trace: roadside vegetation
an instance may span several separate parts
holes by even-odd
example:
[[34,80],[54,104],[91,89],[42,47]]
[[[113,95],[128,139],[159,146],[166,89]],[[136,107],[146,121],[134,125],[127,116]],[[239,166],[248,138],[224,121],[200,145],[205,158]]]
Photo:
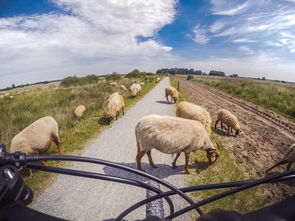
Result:
[[[235,158],[231,156],[229,151],[223,143],[220,137],[214,131],[212,126],[211,140],[216,143],[219,148],[220,154],[219,158],[213,165],[209,165],[205,151],[198,151],[191,154],[190,161],[191,166],[190,171],[194,175],[189,184],[191,186],[210,184],[244,180],[252,178],[245,174],[239,166],[240,162],[237,162]],[[234,210],[242,213],[246,213],[263,207],[269,203],[269,199],[263,194],[263,186],[261,187],[257,187],[226,197],[201,207],[206,213],[214,209]],[[196,202],[230,189],[217,189],[213,190],[199,191],[192,194]],[[191,98],[180,89],[180,97],[177,102],[188,101],[193,103]],[[171,80],[171,85],[177,89],[177,81]]]
[[194,76],[194,81],[222,91],[262,106],[266,108],[270,109],[283,115],[295,121],[295,104],[294,100],[295,94],[295,84],[281,83],[277,82],[273,82],[262,80],[247,79],[237,78],[232,78],[201,76]]
[[[107,100],[110,94],[117,91],[122,94],[124,98],[126,111],[156,85],[155,77],[151,75],[147,77],[144,75],[138,78],[123,78],[121,75],[109,78],[110,80],[93,75],[81,78],[77,77],[68,77],[62,80],[60,84],[56,83],[53,85],[42,85],[33,89],[25,88],[24,91],[13,94],[12,98],[8,96],[0,98],[0,123],[0,141],[4,143],[9,151],[9,149],[12,138],[24,128],[39,118],[46,116],[51,116],[55,118],[59,125],[59,133],[62,144],[62,155],[78,155],[80,150],[84,147],[88,140],[95,137],[99,133],[108,126],[104,117],[106,112]],[[43,172],[34,172],[32,179],[26,177],[26,183],[30,185],[34,192],[39,193],[50,180],[48,174]],[[128,91],[123,92],[120,88],[120,84],[124,84],[128,88],[134,82],[144,82],[140,95],[133,99]],[[81,103],[87,108],[81,120],[77,120],[73,113],[74,109]],[[58,154],[55,144],[53,142],[48,154]],[[49,162],[48,165],[57,166],[65,166],[61,163]]]

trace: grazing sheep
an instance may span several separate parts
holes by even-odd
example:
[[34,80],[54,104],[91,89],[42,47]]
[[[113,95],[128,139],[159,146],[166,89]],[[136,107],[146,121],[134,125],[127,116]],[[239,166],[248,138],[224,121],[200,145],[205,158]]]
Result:
[[216,161],[220,154],[211,141],[206,130],[202,124],[197,121],[174,117],[166,116],[151,115],[143,118],[137,123],[135,131],[137,143],[137,153],[136,160],[138,169],[142,171],[141,162],[142,157],[146,154],[148,155],[149,162],[152,167],[156,167],[152,161],[151,150],[156,149],[161,152],[169,154],[177,154],[171,166],[176,169],[176,162],[181,153],[184,152],[185,156],[185,169],[186,173],[189,173],[188,166],[189,156],[190,152],[198,150],[205,150],[207,153],[207,157],[210,163],[211,164]]
[[142,85],[146,84],[143,82],[138,83],[141,85]]
[[120,85],[120,87],[123,91],[127,91],[127,89],[124,85]]
[[288,163],[287,168],[287,170],[290,170],[291,164],[295,162],[295,142],[290,148],[288,152],[281,161],[274,165],[270,168],[267,171],[266,169],[266,173],[273,169],[274,168],[280,165]]
[[[60,153],[60,145],[61,143],[59,138],[58,129],[58,125],[54,118],[50,116],[46,116],[37,120],[25,128],[23,130],[13,137],[10,148],[10,152],[15,152],[19,151],[28,154],[41,154],[46,153],[49,149],[51,145],[52,141],[56,144],[59,155]],[[30,176],[32,176],[32,172],[30,170]]]
[[134,97],[139,94],[140,90],[141,92],[141,88],[140,84],[132,84],[130,88],[130,90],[132,94],[133,98]]
[[158,76],[156,79],[156,82],[159,82],[161,80]]
[[75,110],[74,113],[76,117],[80,120],[82,118],[83,114],[86,109],[87,108],[83,105],[79,105]]
[[215,130],[219,121],[221,122],[221,127],[223,130],[223,123],[227,125],[227,134],[229,135],[231,129],[231,133],[233,128],[236,132],[235,135],[238,135],[240,131],[240,125],[238,120],[236,116],[234,115],[229,111],[225,109],[220,109],[217,113],[217,119],[215,125]]
[[117,120],[119,113],[119,112],[122,108],[123,116],[124,114],[124,102],[123,98],[119,93],[115,92],[110,96],[108,100],[107,111],[107,116],[108,124],[110,124],[110,122],[114,117]]
[[166,88],[165,89],[165,96],[168,102],[169,102],[168,97],[169,95],[171,98],[171,102],[172,104],[172,99],[175,104],[179,96],[179,94],[176,88],[170,86]]
[[176,110],[176,116],[179,117],[198,121],[203,124],[207,131],[210,136],[211,134],[211,125],[212,121],[209,112],[202,107],[198,105],[187,102],[181,102],[177,105]]

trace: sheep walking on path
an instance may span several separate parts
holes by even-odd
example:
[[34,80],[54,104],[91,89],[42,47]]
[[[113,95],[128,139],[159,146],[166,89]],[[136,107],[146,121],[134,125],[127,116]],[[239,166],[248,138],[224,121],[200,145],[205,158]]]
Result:
[[142,171],[141,162],[142,157],[146,154],[148,155],[149,162],[152,167],[155,167],[152,159],[151,152],[152,149],[156,149],[161,152],[169,154],[177,154],[172,164],[172,168],[176,168],[176,162],[183,151],[185,155],[185,172],[189,174],[188,165],[190,152],[198,150],[203,150],[207,152],[207,157],[210,163],[211,164],[216,161],[220,154],[211,141],[207,132],[203,125],[197,121],[174,117],[166,116],[151,115],[142,118],[137,124],[135,131],[137,143],[137,153],[136,160],[138,169]]
[[170,86],[166,88],[165,89],[165,96],[168,102],[169,102],[168,96],[170,96],[171,100],[171,104],[173,101],[173,103],[177,103],[176,102],[179,96],[179,94],[176,88]]
[[288,162],[287,169],[288,170],[290,170],[291,165],[295,162],[295,142],[290,148],[288,152],[281,161],[274,165],[270,168],[266,170],[266,173],[273,169],[274,168],[278,166],[283,164],[287,164]]
[[208,111],[204,108],[198,105],[184,101],[177,104],[176,109],[176,116],[179,117],[198,121],[203,124],[207,131],[210,136],[211,134],[211,124],[212,122],[211,117]]
[[119,113],[119,112],[122,108],[122,112],[124,116],[124,100],[122,96],[119,93],[115,92],[110,96],[108,100],[107,111],[107,116],[108,124],[110,124],[110,121],[114,118],[118,119]]
[[142,89],[140,84],[132,84],[130,88],[130,90],[132,94],[133,97],[137,96],[141,90]]
[[240,131],[240,125],[238,120],[236,116],[229,111],[225,109],[220,109],[217,113],[217,119],[215,125],[215,130],[217,127],[218,122],[221,122],[221,127],[223,130],[223,123],[227,125],[227,135],[229,135],[231,130],[231,132],[233,132],[232,130],[233,128],[236,132],[235,135],[238,135]]

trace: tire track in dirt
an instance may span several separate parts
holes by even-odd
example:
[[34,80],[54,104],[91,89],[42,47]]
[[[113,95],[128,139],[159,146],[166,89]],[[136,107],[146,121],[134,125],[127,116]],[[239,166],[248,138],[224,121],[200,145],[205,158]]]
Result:
[[[213,121],[215,124],[216,116],[216,112],[221,108],[227,109],[234,113],[238,118],[241,124],[242,133],[236,137],[226,135],[226,133],[218,128],[215,132],[220,135],[225,145],[236,159],[243,171],[253,177],[258,177],[265,176],[265,170],[282,159],[291,144],[295,142],[294,132],[293,134],[291,129],[285,128],[263,116],[258,115],[250,110],[254,109],[259,111],[270,117],[278,119],[287,125],[291,125],[292,129],[293,123],[276,114],[250,103],[240,99],[234,98],[229,95],[212,89],[194,82],[187,81],[182,78],[174,78],[180,81],[180,90],[183,90],[195,103],[205,107],[210,113]],[[275,200],[280,200],[295,193],[294,187],[291,187],[284,184],[278,184],[274,185],[267,185],[264,193]],[[251,108],[246,109],[243,105],[239,105],[240,102]],[[283,166],[276,170],[285,170],[285,166]]]

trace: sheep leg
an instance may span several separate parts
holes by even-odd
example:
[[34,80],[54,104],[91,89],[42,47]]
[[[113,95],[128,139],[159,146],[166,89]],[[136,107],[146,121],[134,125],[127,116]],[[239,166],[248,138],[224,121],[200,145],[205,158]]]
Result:
[[54,143],[56,144],[58,150],[59,156],[61,154],[61,150],[60,146],[61,144],[60,140],[58,136],[53,135],[53,139],[52,137]]
[[124,107],[122,107],[122,110],[124,116]]
[[137,167],[138,170],[144,171],[141,166],[141,160],[142,158],[145,154],[146,153],[141,151],[139,152],[138,153],[136,157]]
[[266,174],[267,173],[274,168],[280,165],[285,164],[290,162],[286,160],[282,160],[284,161],[281,161],[276,164],[270,168],[266,170]]
[[172,168],[175,169],[177,168],[176,163],[177,160],[181,154],[181,152],[178,152],[173,162],[172,163]]
[[231,134],[230,133],[230,128],[231,127],[227,126],[227,135]]
[[189,157],[190,153],[185,153],[185,172],[186,174],[190,174],[189,170],[188,169]]
[[287,170],[290,170],[290,168],[293,162],[290,162],[287,166]]
[[118,112],[116,112],[116,121],[118,118]]
[[216,131],[217,125],[220,120],[217,120],[215,124],[214,130],[215,129]]
[[153,162],[151,154],[151,150],[150,149],[147,153],[149,162],[151,167],[156,168],[157,168]]

